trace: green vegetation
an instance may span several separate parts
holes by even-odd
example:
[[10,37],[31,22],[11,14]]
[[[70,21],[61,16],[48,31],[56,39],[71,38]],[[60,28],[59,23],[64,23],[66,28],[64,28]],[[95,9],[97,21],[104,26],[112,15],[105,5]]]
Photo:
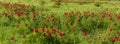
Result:
[[0,4],[0,44],[120,44],[120,8],[119,3],[103,3],[99,2],[91,3],[74,3],[62,2],[58,3],[56,2],[52,2],[49,0],[44,1],[36,0],[24,0],[26,1],[20,0],[0,0],[1,1]]

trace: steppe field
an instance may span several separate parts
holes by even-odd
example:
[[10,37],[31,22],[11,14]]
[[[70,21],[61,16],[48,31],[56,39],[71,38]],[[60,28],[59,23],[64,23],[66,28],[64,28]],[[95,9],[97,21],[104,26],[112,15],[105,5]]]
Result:
[[0,0],[0,44],[120,44],[120,0],[68,0],[70,1],[62,0]]

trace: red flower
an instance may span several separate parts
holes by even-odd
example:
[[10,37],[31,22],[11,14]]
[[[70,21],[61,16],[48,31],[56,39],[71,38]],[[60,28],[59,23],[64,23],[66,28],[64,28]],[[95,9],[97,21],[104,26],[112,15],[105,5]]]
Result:
[[59,18],[58,23],[61,23],[61,20]]
[[118,39],[120,42],[120,37]]
[[46,33],[50,32],[48,31],[50,30],[46,30]]
[[49,33],[48,36],[49,37],[52,35]]
[[111,16],[111,14],[109,13],[107,13],[106,16]]
[[116,19],[120,19],[120,15],[116,17],[118,18]]
[[53,31],[53,34],[56,34],[56,31]]
[[82,29],[82,33],[85,37],[87,34],[87,32],[83,30]]
[[117,36],[114,36],[111,41],[112,42],[114,43],[116,40]]
[[46,29],[42,28],[41,30],[44,31]]
[[19,17],[23,15],[19,13],[17,14]]
[[19,25],[16,25],[16,28],[19,28]]
[[69,12],[69,17],[72,17],[73,15],[72,11],[70,14]]
[[55,20],[54,19],[50,20],[52,21],[53,24]]
[[29,22],[30,22],[30,20],[26,20]]
[[65,25],[68,26],[68,22],[66,22]]
[[101,18],[105,18],[105,16],[101,16]]
[[113,39],[116,39],[117,37],[118,36],[114,36]]
[[68,13],[66,12],[64,13],[65,17]]
[[54,28],[51,28],[53,34],[56,34],[57,32],[58,31]]
[[50,29],[54,32],[57,32],[57,29],[53,28]]
[[34,32],[38,33],[38,29],[36,28],[35,27]]
[[59,33],[60,38],[61,37],[64,36],[64,33]]
[[72,32],[75,32],[74,28],[73,30],[72,28]]
[[117,40],[113,39],[110,41],[114,43],[114,42]]
[[14,39],[13,35],[10,39],[10,40],[14,40]]
[[83,32],[83,35],[86,36],[87,34],[87,32]]
[[117,32],[118,36],[120,33],[120,32]]
[[53,13],[50,17],[50,19],[54,17],[54,15]]
[[79,15],[77,21],[80,22],[80,17]]
[[110,17],[109,20],[112,20],[112,17]]
[[33,16],[37,16],[39,14],[36,12],[31,12],[35,15]]
[[117,26],[117,23],[112,24],[115,26]]
[[44,33],[42,33],[42,36],[46,36],[46,34]]
[[111,33],[112,29],[112,28],[109,29]]

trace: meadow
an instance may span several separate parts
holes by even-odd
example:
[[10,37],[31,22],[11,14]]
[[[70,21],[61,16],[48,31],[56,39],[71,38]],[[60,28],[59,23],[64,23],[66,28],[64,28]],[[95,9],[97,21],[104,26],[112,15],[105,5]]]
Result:
[[43,2],[36,0],[28,0],[22,1],[24,0],[0,0],[0,44],[120,44],[120,3],[115,4],[113,3],[75,3],[63,2],[59,3],[55,2],[51,2],[50,0]]

